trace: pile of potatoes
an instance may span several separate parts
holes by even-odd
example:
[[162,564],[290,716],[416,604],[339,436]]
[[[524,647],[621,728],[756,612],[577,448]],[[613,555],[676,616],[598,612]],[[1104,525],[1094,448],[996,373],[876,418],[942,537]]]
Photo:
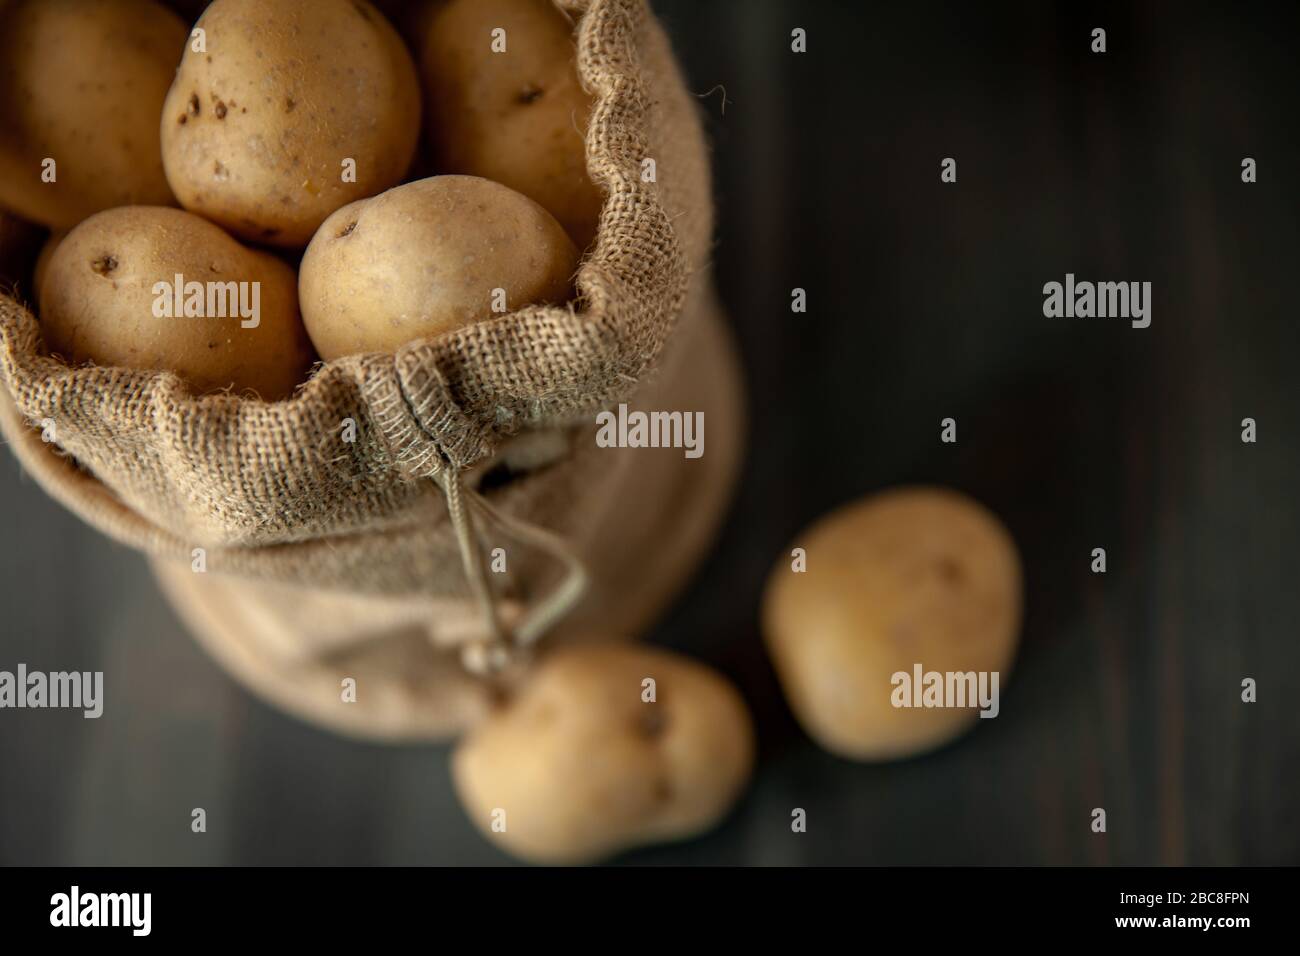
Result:
[[[549,0],[442,0],[386,4],[395,22],[366,0],[214,0],[190,27],[174,9],[155,0],[5,0],[0,14],[0,275],[36,303],[47,347],[70,363],[175,371],[198,393],[230,389],[267,402],[289,398],[318,361],[399,347],[535,303],[564,303],[570,296],[579,258],[594,240],[603,196],[587,176],[584,137],[592,103],[577,77],[573,22]],[[31,243],[49,230],[33,272]]]
[[[586,173],[585,132],[592,104],[575,71],[574,23],[549,0],[445,0],[382,4],[393,19],[365,0],[213,0],[188,28],[176,9],[194,15],[193,4],[133,0],[0,0],[0,276],[34,303],[48,350],[69,363],[174,371],[198,394],[230,390],[263,402],[289,399],[319,361],[398,347],[530,304],[566,302],[581,254],[594,242],[603,198]],[[456,784],[472,820],[510,851],[537,862],[585,862],[643,843],[685,837],[713,826],[736,801],[753,766],[753,732],[747,709],[733,686],[705,666],[660,650],[584,645],[549,655],[454,754]]]
[[[579,258],[595,238],[603,198],[586,173],[584,134],[592,103],[576,76],[573,24],[550,0],[446,0],[384,5],[396,24],[365,0],[214,0],[192,26],[155,0],[0,0],[0,279],[34,298],[48,348],[71,363],[173,370],[199,393],[232,389],[265,402],[289,399],[319,360],[386,350],[493,317],[502,289],[508,309],[567,300]],[[808,528],[771,573],[761,613],[767,647],[790,706],[814,740],[833,753],[859,760],[894,759],[936,748],[973,725],[974,712],[891,707],[890,674],[922,663],[929,670],[1006,670],[1020,634],[1021,578],[1016,546],[996,518],[970,499],[942,489],[900,489],[852,504]],[[545,654],[525,682],[459,744],[452,759],[455,784],[471,819],[498,845],[530,861],[594,862],[630,847],[695,835],[719,822],[742,793],[756,759],[754,725],[739,692],[715,671],[675,654],[632,646],[587,644]],[[248,283],[258,294],[226,301],[256,308],[212,310],[211,287],[241,289]]]

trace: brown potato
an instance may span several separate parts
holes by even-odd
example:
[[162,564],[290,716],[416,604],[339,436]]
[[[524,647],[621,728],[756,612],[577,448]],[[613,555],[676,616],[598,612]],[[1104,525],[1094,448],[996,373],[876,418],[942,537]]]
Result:
[[849,758],[871,760],[901,757],[937,748],[977,722],[978,708],[895,707],[896,673],[914,676],[918,663],[924,672],[998,672],[1002,688],[1018,642],[1021,610],[1021,567],[1013,540],[997,519],[978,503],[958,493],[940,488],[901,488],[871,496],[829,514],[797,537],[791,546],[805,549],[806,571],[796,572],[789,557],[782,557],[771,575],[764,595],[763,620],[766,643],[790,706],[805,729],[823,748]]
[[326,360],[361,352],[393,351],[412,340],[434,336],[492,316],[494,306],[513,310],[528,304],[564,302],[577,264],[578,252],[557,222],[538,204],[499,184],[472,177],[441,176],[405,184],[373,198],[346,206],[328,218],[311,242],[300,264],[299,289],[304,321],[318,353]]
[[11,0],[3,6],[3,27],[0,31],[0,203],[27,219],[52,228],[69,228],[100,210],[128,204],[170,204],[174,201],[163,172],[157,119],[185,42],[186,26],[173,12],[150,0]]
[[[428,135],[438,172],[471,174],[500,182],[538,202],[560,222],[580,249],[587,249],[595,235],[603,197],[587,174],[584,136],[592,105],[590,96],[581,87],[575,66],[574,24],[549,0],[451,0],[431,6],[418,30],[418,47]],[[493,52],[494,30],[504,30],[505,52]]]
[[[287,397],[306,377],[313,357],[297,311],[294,270],[272,255],[241,246],[218,227],[197,216],[176,209],[157,207],[123,207],[95,215],[71,231],[51,256],[42,288],[41,323],[49,350],[75,363],[174,370],[201,392],[224,389],[252,390],[268,401]],[[180,309],[175,290],[178,274],[181,278]]]
[[167,178],[183,206],[214,221],[245,240],[301,249],[328,215],[343,206],[398,184],[414,156],[420,117],[418,81],[410,55],[392,26],[366,0],[215,0],[195,25],[207,32],[205,53],[188,47],[162,110],[162,148]]
[[[730,683],[707,667],[663,650],[607,644],[566,647],[545,658],[513,701],[476,728],[456,747],[452,765],[455,785],[467,813],[485,835],[511,853],[536,863],[590,863],[637,845],[688,838],[714,826],[733,806],[751,773],[755,750],[751,720],[744,702]],[[646,679],[653,680],[655,702],[646,702]]]

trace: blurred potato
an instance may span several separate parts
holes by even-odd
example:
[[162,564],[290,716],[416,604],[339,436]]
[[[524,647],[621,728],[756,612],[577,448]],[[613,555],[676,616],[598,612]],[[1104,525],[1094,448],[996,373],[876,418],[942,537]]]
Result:
[[100,210],[130,204],[172,204],[174,200],[164,174],[159,141],[158,116],[185,43],[186,27],[175,13],[150,0],[8,0],[0,8],[0,204],[31,221],[54,229],[69,228]]
[[[570,864],[593,862],[638,845],[689,838],[714,826],[732,807],[750,777],[755,749],[751,719],[742,698],[728,681],[704,665],[665,651],[626,645],[582,645],[557,650],[544,659],[514,699],[463,738],[453,756],[453,779],[467,814],[488,838],[510,853],[532,862]],[[646,679],[654,680],[655,702],[645,702]]]
[[[97,214],[73,229],[55,249],[46,267],[42,290],[40,320],[48,349],[71,362],[177,372],[201,393],[222,389],[251,390],[267,401],[285,398],[306,378],[313,357],[297,311],[296,281],[293,269],[271,254],[247,248],[204,219],[180,210],[160,207],[124,207]],[[182,277],[179,303],[175,290],[178,276]]]
[[978,709],[894,707],[892,675],[903,671],[911,678],[918,663],[928,672],[999,672],[999,688],[1003,687],[1018,644],[1023,582],[1016,546],[1002,524],[980,504],[952,490],[919,487],[892,490],[864,498],[824,517],[791,542],[806,553],[806,571],[794,571],[788,550],[771,573],[764,597],[762,618],[767,646],[790,707],[806,731],[825,749],[850,759],[873,760],[903,757],[942,746],[978,721]]
[[[428,140],[438,172],[476,175],[499,182],[537,201],[561,223],[580,250],[588,248],[595,236],[603,197],[586,172],[585,134],[593,101],[580,85],[575,64],[574,24],[549,0],[436,0],[423,13],[415,37],[424,96]],[[503,30],[504,52],[493,52],[494,30]]]

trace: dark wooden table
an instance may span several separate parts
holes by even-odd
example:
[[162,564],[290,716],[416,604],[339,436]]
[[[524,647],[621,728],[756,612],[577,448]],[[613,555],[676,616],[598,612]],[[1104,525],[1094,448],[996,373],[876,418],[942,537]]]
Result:
[[[716,275],[740,338],[751,383],[751,452],[736,506],[712,559],[652,638],[707,658],[738,681],[757,714],[763,758],[752,789],[726,824],[701,840],[627,855],[626,862],[754,864],[1268,864],[1300,862],[1300,601],[1294,547],[1300,536],[1300,401],[1295,273],[1300,246],[1294,26],[1282,5],[1204,9],[1188,4],[1091,9],[1086,19],[1037,2],[992,9],[965,3],[883,5],[735,0],[656,0],[685,64],[700,99],[714,140],[720,220]],[[98,722],[67,712],[0,712],[0,863],[380,863],[508,863],[468,826],[449,787],[445,747],[386,748],[345,742],[271,711],[236,686],[201,653],[160,599],[141,559],[90,532],[45,497],[7,456],[0,464],[0,666],[112,670],[116,705]],[[1021,653],[998,719],[932,756],[885,766],[852,765],[815,749],[790,718],[758,641],[756,608],[764,575],[796,531],[833,505],[905,481],[950,484],[985,500],[1012,528],[1027,564],[1027,616]],[[1041,286],[1070,272],[1084,279],[1152,281],[1152,327],[1139,330],[1118,319],[1045,319]],[[958,419],[958,444],[939,442],[940,419]],[[791,807],[808,810],[808,833],[789,832]],[[790,289],[807,289],[809,312],[790,314]],[[940,159],[958,159],[958,183],[940,183]],[[1090,573],[1091,548],[1107,548],[1109,572]],[[808,30],[808,53],[790,53],[790,29]],[[1091,808],[1107,808],[1108,833],[1090,832]],[[1094,26],[1108,29],[1107,54],[1089,52]],[[208,810],[208,833],[190,833],[193,806]],[[1258,703],[1240,701],[1242,678],[1258,680]],[[1258,183],[1241,183],[1240,161],[1257,159]],[[1242,418],[1257,419],[1258,442],[1240,441]]]

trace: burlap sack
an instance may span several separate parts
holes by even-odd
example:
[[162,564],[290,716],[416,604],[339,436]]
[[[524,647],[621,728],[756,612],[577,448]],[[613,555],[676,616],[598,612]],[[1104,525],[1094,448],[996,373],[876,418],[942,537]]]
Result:
[[[695,109],[664,36],[643,0],[570,0],[562,5],[577,18],[577,68],[595,100],[587,137],[590,174],[607,195],[597,242],[577,274],[577,308],[531,307],[384,355],[362,355],[327,363],[293,400],[270,405],[227,394],[195,399],[174,375],[109,368],[72,368],[44,354],[37,320],[13,299],[0,299],[0,371],[23,419],[55,422],[57,442],[95,481],[64,473],[48,479],[50,492],[106,533],[150,553],[187,560],[195,547],[207,549],[208,570],[372,593],[466,593],[461,557],[439,489],[428,479],[461,472],[485,459],[511,434],[590,421],[595,411],[625,398],[656,363],[707,255],[711,210],[705,146]],[[506,486],[493,497],[498,509],[565,534],[579,499],[601,493],[598,475],[581,477],[560,465],[543,481]],[[656,182],[641,177],[645,157],[656,160]],[[356,442],[341,440],[346,421],[356,422]]]
[[[186,563],[155,561],[155,574],[183,620],[212,656],[250,690],[285,711],[350,736],[382,741],[442,740],[474,724],[493,704],[501,682],[481,680],[463,669],[456,650],[465,636],[481,626],[472,602],[419,596],[370,596],[192,572]],[[698,318],[690,306],[657,376],[628,401],[632,409],[689,409],[703,412],[706,424],[705,455],[688,460],[679,449],[600,449],[591,428],[574,436],[572,454],[583,474],[606,469],[612,490],[573,543],[588,567],[592,583],[583,601],[546,637],[543,650],[568,641],[619,639],[638,635],[685,582],[707,550],[734,485],[743,439],[743,400],[735,349],[717,310],[706,300]],[[346,677],[355,680],[355,697],[345,700],[341,690]]]
[[[536,639],[565,610],[564,633],[623,633],[639,629],[682,582],[716,524],[735,470],[740,425],[733,353],[715,318],[706,269],[712,224],[706,149],[695,103],[644,0],[559,0],[577,22],[577,70],[595,102],[586,139],[590,176],[606,195],[598,237],[577,274],[575,303],[568,307],[531,307],[384,355],[360,355],[324,364],[295,398],[270,405],[234,394],[195,398],[172,373],[71,367],[45,353],[38,322],[17,300],[0,295],[0,374],[12,401],[0,401],[0,425],[19,459],[52,496],[109,536],[150,554],[177,609],[223,663],[287,708],[357,734],[386,737],[442,735],[464,725],[480,707],[486,691],[440,657],[433,664],[386,658],[382,636],[407,629],[436,650],[471,640]],[[594,449],[594,413],[636,395],[659,402],[687,401],[692,375],[712,383],[710,434],[708,467],[648,467],[635,450]],[[390,687],[369,717],[339,717],[302,702],[308,677],[283,662],[299,661],[327,675],[337,701],[338,660],[358,661]],[[674,338],[687,355],[694,335],[695,364],[655,385],[655,372]],[[497,544],[511,546],[508,575],[486,575],[483,555]],[[396,679],[435,687],[408,706],[394,688]],[[576,608],[573,583],[584,566],[591,586]],[[204,575],[190,570],[197,549],[203,549]],[[251,613],[253,644],[238,644]],[[655,178],[642,176],[645,159],[654,159]],[[472,597],[485,617],[466,614]]]

